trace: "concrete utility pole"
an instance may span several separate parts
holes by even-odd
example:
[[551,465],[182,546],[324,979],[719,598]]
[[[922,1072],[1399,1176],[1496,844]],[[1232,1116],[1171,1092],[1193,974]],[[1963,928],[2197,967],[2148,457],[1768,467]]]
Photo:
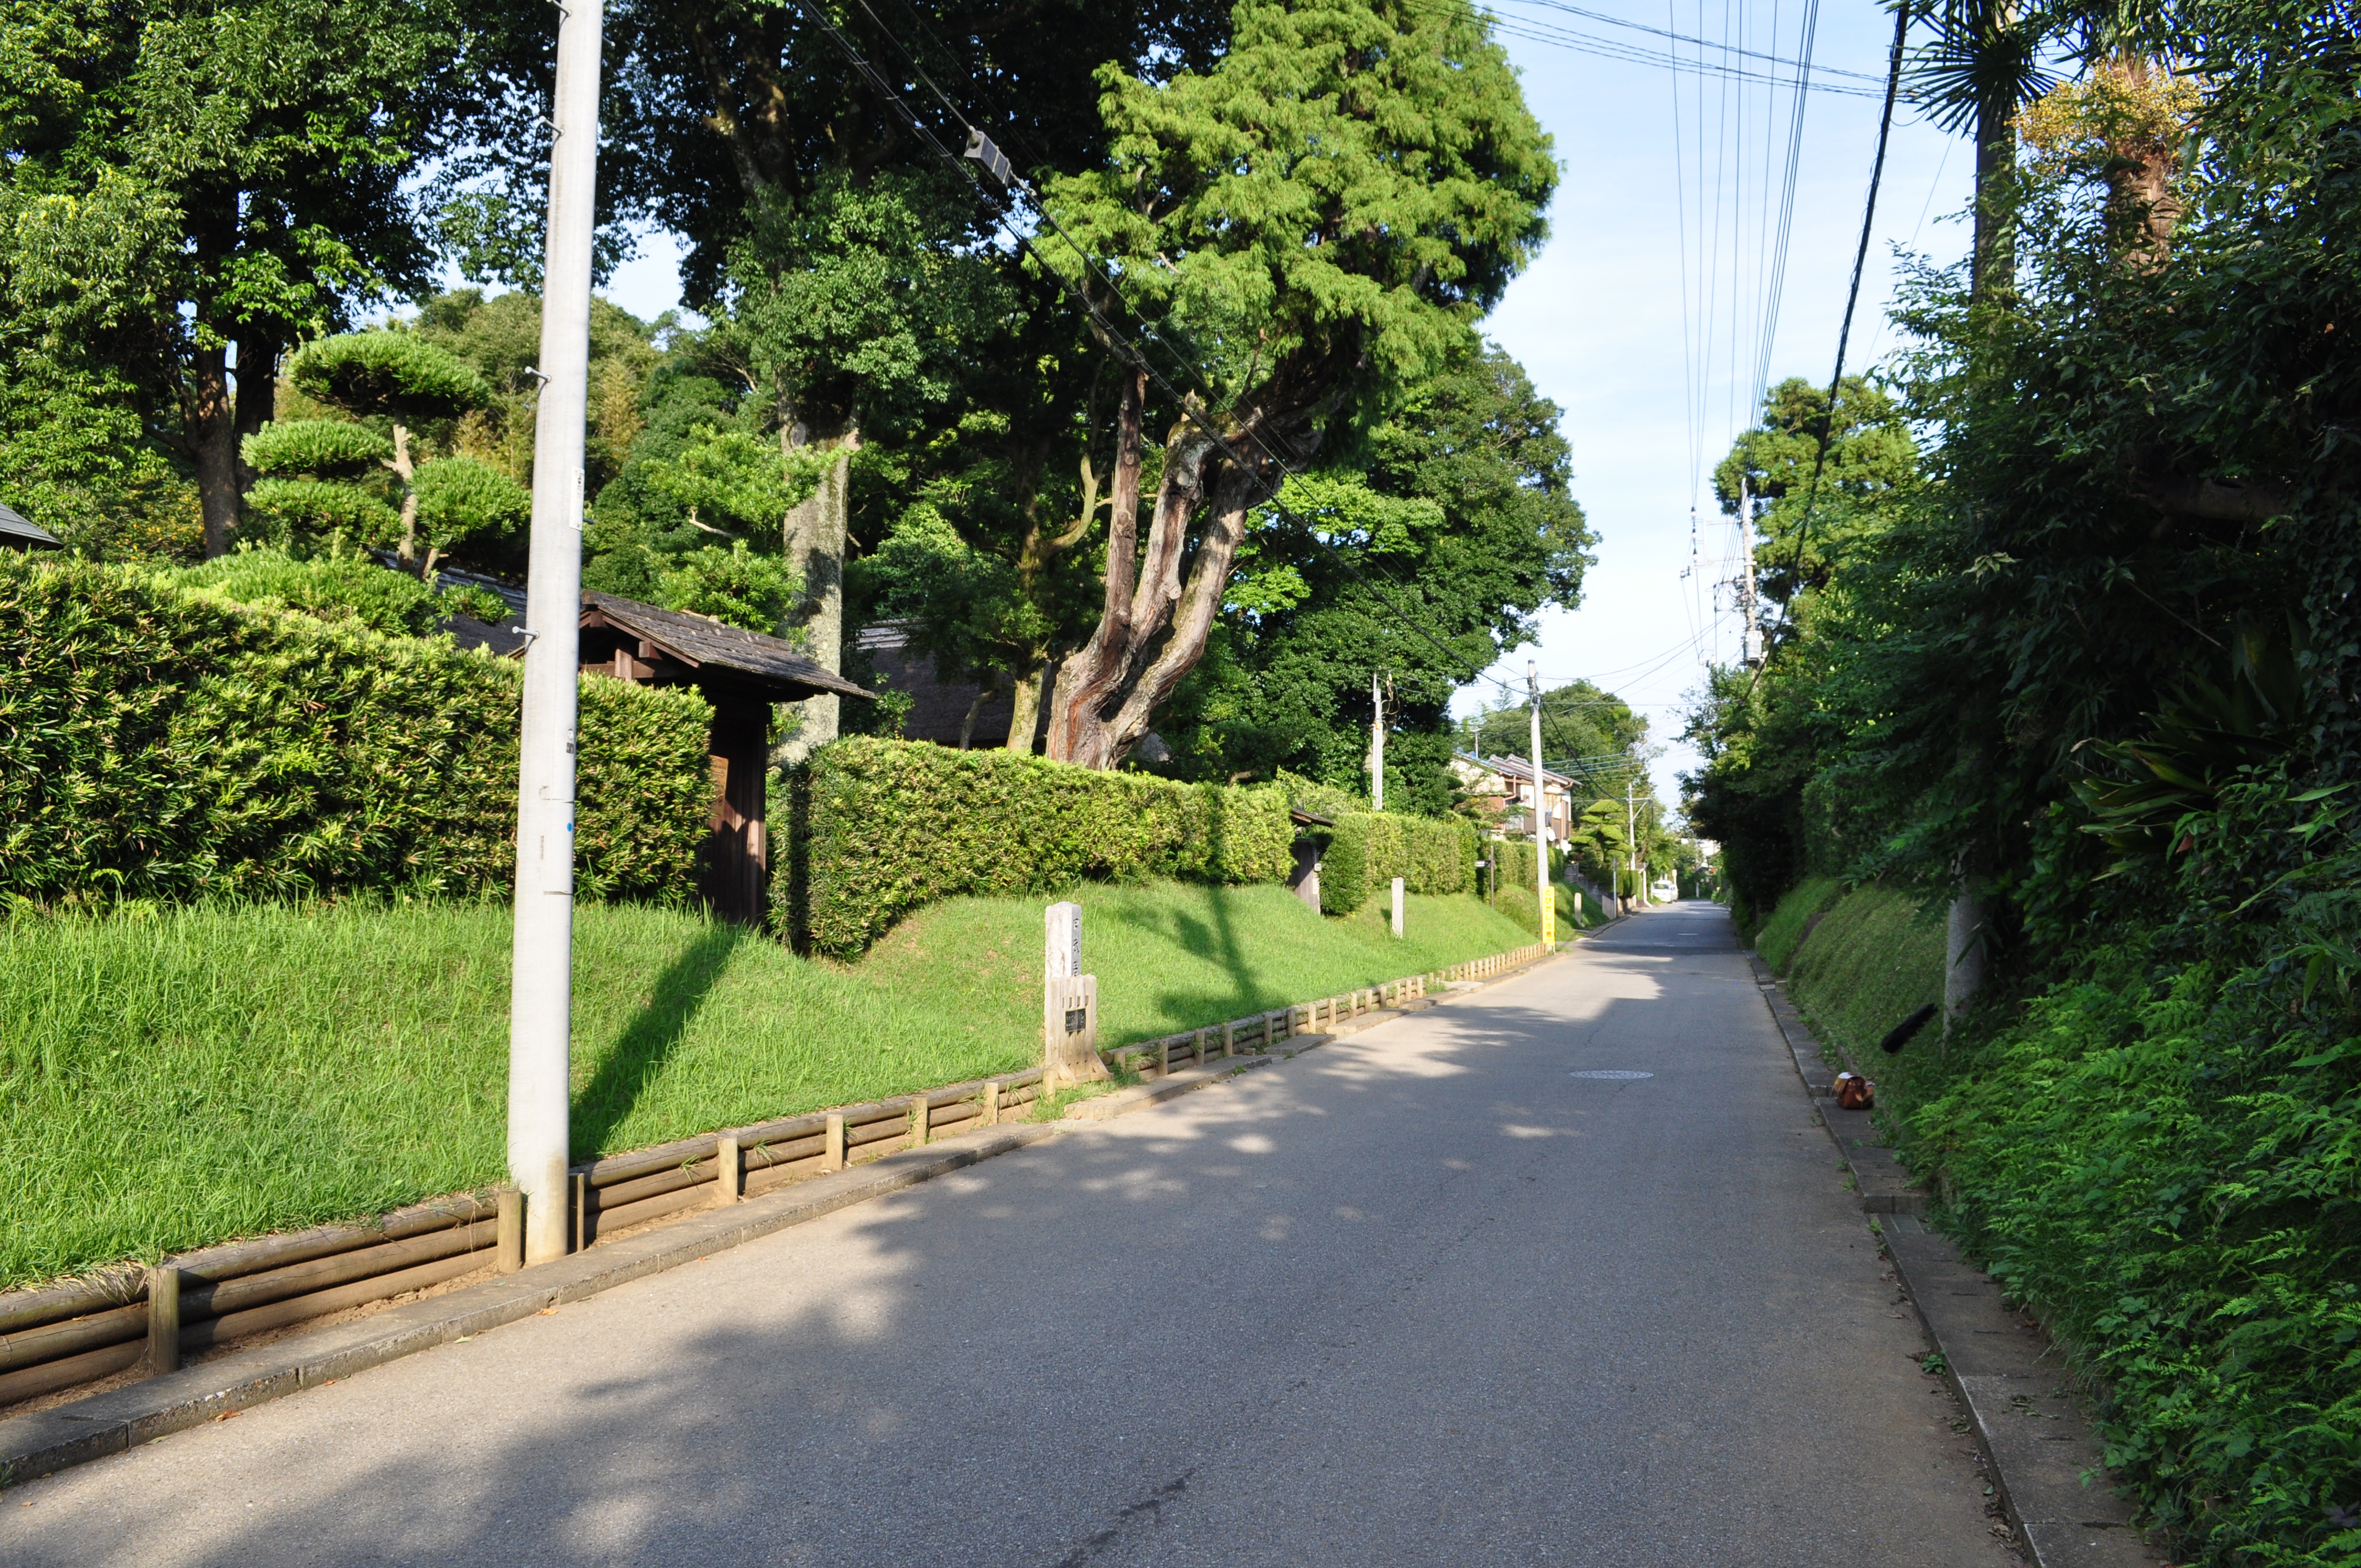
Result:
[[1754,506],[1749,481],[1742,478],[1740,515],[1741,533],[1741,575],[1740,598],[1743,621],[1742,642],[1742,665],[1750,669],[1759,666],[1763,660],[1758,608],[1753,521]]
[[1634,874],[1635,885],[1633,902],[1643,905],[1647,902],[1644,880],[1640,872],[1639,850],[1636,833],[1636,778],[1627,780],[1627,856]]
[[1380,674],[1373,670],[1371,680],[1373,712],[1369,761],[1372,786],[1373,810],[1384,810],[1384,709]]
[[1528,675],[1531,707],[1531,757],[1532,772],[1533,812],[1537,870],[1537,897],[1539,904],[1540,939],[1545,947],[1554,942],[1554,906],[1548,867],[1545,795],[1543,783],[1541,711],[1536,663],[1529,661]]
[[524,663],[513,948],[508,1144],[510,1175],[526,1197],[525,1255],[530,1264],[566,1253],[570,1094],[570,1014],[578,650],[588,341],[602,21],[601,0],[572,0],[560,11],[540,352]]

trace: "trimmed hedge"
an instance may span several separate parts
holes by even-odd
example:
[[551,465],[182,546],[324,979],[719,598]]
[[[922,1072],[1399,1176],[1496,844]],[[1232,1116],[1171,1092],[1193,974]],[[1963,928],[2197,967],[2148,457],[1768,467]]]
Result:
[[961,894],[1000,895],[1054,890],[1084,879],[1134,882],[1160,877],[1227,883],[1283,882],[1290,868],[1294,832],[1283,790],[1178,784],[1138,773],[1105,773],[1002,750],[961,751],[931,744],[853,736],[822,749],[794,773],[774,804],[773,842],[787,848],[787,866],[774,869],[772,897],[779,921],[797,949],[854,957],[905,916],[923,905]]
[[[125,899],[285,898],[361,893],[464,895],[504,891],[513,879],[520,666],[441,641],[387,636],[184,588],[138,567],[34,560],[0,557],[0,893],[44,904],[105,905]],[[680,898],[690,894],[710,803],[709,707],[697,695],[587,678],[581,685],[577,884],[586,896]]]
[[1456,819],[1416,817],[1388,812],[1340,814],[1323,858],[1320,880],[1323,913],[1342,916],[1356,911],[1377,889],[1387,886],[1395,876],[1404,878],[1407,892],[1428,895],[1473,892],[1477,887],[1477,835],[1471,826]]

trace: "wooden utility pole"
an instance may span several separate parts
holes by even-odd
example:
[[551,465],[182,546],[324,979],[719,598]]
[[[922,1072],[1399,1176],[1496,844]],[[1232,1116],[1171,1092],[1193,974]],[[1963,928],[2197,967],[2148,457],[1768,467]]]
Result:
[[1384,810],[1384,756],[1385,725],[1384,700],[1380,674],[1373,670],[1371,680],[1373,716],[1368,765],[1371,775],[1373,810]]

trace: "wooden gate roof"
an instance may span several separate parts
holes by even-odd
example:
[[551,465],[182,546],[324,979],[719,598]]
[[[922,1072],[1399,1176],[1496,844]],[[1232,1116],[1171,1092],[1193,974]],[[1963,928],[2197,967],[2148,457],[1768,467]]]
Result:
[[768,700],[796,700],[827,693],[873,700],[874,694],[804,657],[786,641],[694,616],[596,591],[584,593],[580,627],[585,631],[609,630],[638,642],[637,659],[648,668],[645,677],[658,684],[693,683]]

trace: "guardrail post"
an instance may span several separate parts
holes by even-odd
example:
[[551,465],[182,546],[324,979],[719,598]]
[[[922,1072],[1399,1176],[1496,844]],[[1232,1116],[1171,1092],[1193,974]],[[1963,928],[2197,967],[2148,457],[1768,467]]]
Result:
[[499,1190],[496,1195],[496,1266],[499,1273],[505,1275],[521,1271],[524,1265],[523,1193],[513,1186]]
[[170,1264],[158,1264],[147,1268],[148,1327],[147,1365],[149,1376],[161,1376],[180,1369],[180,1274]]
[[843,1170],[846,1161],[846,1128],[842,1113],[831,1112],[827,1114],[821,1169],[828,1172]]
[[742,1162],[740,1140],[733,1136],[721,1136],[718,1141],[716,1158],[716,1191],[712,1201],[715,1207],[737,1203],[742,1196]]

